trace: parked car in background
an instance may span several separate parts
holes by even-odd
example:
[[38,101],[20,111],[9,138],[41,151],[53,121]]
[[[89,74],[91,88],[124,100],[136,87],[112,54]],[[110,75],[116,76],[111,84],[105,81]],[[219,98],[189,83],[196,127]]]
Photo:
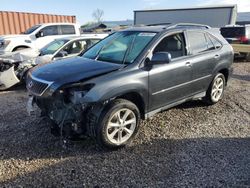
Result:
[[242,56],[248,60],[250,60],[250,25],[240,26],[236,25],[238,26],[228,26],[220,28],[222,36],[232,45],[236,54]]
[[55,39],[58,38],[66,37],[71,36],[80,36],[80,27],[78,24],[68,23],[45,23],[47,24],[42,24],[36,25],[28,29],[23,33],[18,35],[6,35],[0,36],[0,55],[5,54],[27,48],[38,49],[40,49]]
[[81,53],[108,35],[106,34],[85,34],[84,36],[78,37],[71,37],[56,39],[50,43],[40,50],[28,49],[30,50],[23,50],[19,52],[16,52],[8,56],[2,56],[2,60],[0,57],[0,90],[5,90],[15,85],[24,79],[27,71],[31,68],[39,64],[44,63],[48,63],[54,60],[58,60],[63,58],[67,58],[79,55]]
[[131,141],[138,131],[140,119],[148,118],[157,113],[187,101],[202,98],[209,104],[214,104],[221,100],[232,70],[231,66],[233,62],[233,51],[231,46],[219,33],[215,33],[210,27],[194,24],[172,24],[174,25],[157,26],[137,27],[114,33],[98,43],[81,55],[83,56],[57,61],[51,64],[47,64],[31,69],[27,75],[26,86],[31,96],[27,104],[28,112],[33,112],[32,104],[36,103],[46,117],[51,120],[53,130],[66,138],[71,138],[75,136],[88,135],[94,137],[100,145],[110,148],[116,148],[123,147]]

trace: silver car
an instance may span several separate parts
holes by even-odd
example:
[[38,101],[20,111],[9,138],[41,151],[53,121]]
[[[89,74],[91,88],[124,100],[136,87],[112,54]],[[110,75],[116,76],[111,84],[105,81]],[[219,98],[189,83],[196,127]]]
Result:
[[54,60],[76,56],[78,55],[108,35],[109,34],[90,34],[86,36],[86,35],[78,37],[72,37],[56,39],[47,45],[39,51],[31,49],[28,49],[10,54],[8,56],[4,56],[0,57],[0,90],[5,90],[13,86],[22,81],[25,77],[26,72],[31,68],[39,64],[43,63],[47,63]]

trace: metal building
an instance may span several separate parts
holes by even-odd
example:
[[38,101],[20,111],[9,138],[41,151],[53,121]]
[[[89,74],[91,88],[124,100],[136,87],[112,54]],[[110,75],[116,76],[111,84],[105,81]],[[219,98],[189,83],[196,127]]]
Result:
[[210,26],[219,28],[226,25],[234,25],[236,21],[237,15],[237,5],[225,5],[221,6],[217,6],[197,7],[192,8],[170,9],[148,10],[138,10],[134,11],[134,24],[137,25],[143,24],[144,25],[154,25],[161,24],[178,23],[182,22],[183,23],[192,23],[205,24]]
[[43,23],[60,22],[64,22],[75,23],[76,21],[76,17],[74,16],[58,15],[46,14],[28,13],[20,12],[0,11],[0,35],[13,34],[19,34],[34,25]]

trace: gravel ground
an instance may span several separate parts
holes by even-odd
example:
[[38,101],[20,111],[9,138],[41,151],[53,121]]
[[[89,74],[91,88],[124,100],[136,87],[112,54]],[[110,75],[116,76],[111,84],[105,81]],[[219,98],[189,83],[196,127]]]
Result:
[[27,116],[25,107],[28,95],[22,87],[14,90],[0,93],[0,187],[121,187],[211,187],[250,187],[250,63],[239,62],[234,64],[234,72],[233,77],[225,93],[224,99],[219,103],[213,106],[206,106],[200,101],[189,102],[159,114],[147,121],[141,122],[141,130],[135,141],[129,147],[116,151],[101,151],[94,141],[88,139],[74,144],[71,149],[61,149],[59,140],[51,135],[47,124],[38,115],[31,117]]

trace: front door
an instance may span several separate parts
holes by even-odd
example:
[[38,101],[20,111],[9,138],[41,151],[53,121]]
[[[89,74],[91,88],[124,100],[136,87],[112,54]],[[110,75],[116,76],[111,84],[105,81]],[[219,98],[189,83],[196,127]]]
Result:
[[152,111],[162,107],[178,101],[191,95],[191,92],[189,88],[192,77],[192,70],[191,63],[188,58],[186,54],[186,44],[183,32],[177,34],[169,35],[161,40],[158,45],[154,48],[153,54],[157,52],[168,52],[171,54],[172,58],[171,62],[167,64],[153,65],[151,70],[149,72],[149,86],[150,90],[149,97],[150,108],[149,111]]

